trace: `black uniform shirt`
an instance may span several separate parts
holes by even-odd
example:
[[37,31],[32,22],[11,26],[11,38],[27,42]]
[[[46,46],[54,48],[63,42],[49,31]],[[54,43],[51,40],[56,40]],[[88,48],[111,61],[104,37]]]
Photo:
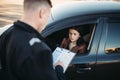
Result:
[[[5,54],[2,54],[2,65],[3,69],[7,72],[10,80],[58,80],[57,76],[61,77],[62,76],[62,71],[59,72],[60,69],[62,69],[62,68],[58,69],[58,73],[61,73],[56,75],[56,73],[53,68],[52,62],[52,58],[51,49],[45,44],[42,36],[33,28],[31,26],[20,21],[16,21],[13,26],[6,31],[6,32],[2,34],[5,34],[1,36],[1,43],[5,45],[2,48],[2,52],[0,52]],[[62,77],[61,79],[63,79]]]

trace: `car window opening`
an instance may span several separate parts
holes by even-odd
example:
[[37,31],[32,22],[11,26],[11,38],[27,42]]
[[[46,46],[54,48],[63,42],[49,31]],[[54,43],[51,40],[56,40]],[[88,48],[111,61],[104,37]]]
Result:
[[[53,51],[57,48],[55,47],[60,47],[61,43],[64,38],[67,38],[69,33],[68,33],[70,28],[74,26],[70,26],[71,27],[67,28],[57,31],[53,33],[47,37],[46,36],[46,40],[49,46],[52,50]],[[94,24],[85,24],[83,25],[77,25],[74,27],[78,27],[79,28],[81,33],[83,37],[83,39],[85,42],[87,46],[87,48],[85,52],[85,54],[88,54],[90,49],[90,45],[92,42],[92,40],[95,28],[96,25]],[[79,56],[78,54],[77,56]]]

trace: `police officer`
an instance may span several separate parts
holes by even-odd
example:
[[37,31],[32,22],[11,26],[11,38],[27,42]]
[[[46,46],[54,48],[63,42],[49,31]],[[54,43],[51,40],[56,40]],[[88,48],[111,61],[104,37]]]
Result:
[[2,46],[0,50],[2,67],[3,74],[4,80],[64,80],[63,68],[61,67],[65,66],[60,62],[58,62],[55,66],[55,71],[53,68],[52,57],[51,50],[46,44],[43,37],[41,36],[39,32],[40,32],[44,29],[49,17],[50,11],[52,6],[50,0],[24,0],[24,13],[22,18],[14,23],[9,29],[2,34],[0,41],[0,46]]

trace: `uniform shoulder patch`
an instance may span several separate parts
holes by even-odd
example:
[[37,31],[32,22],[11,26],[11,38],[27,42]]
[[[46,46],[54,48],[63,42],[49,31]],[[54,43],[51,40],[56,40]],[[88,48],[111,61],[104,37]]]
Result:
[[38,38],[32,38],[29,42],[29,43],[32,47],[35,43],[40,43],[42,41]]

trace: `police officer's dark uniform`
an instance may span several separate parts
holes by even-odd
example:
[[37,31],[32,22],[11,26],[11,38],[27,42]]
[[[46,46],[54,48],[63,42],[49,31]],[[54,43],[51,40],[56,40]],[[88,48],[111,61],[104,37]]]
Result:
[[29,25],[23,22],[20,21],[16,21],[12,27],[11,27],[6,31],[2,34],[0,41],[1,47],[2,45],[0,53],[2,57],[1,56],[3,72],[5,73],[4,75],[6,76],[7,80],[42,80],[64,80],[63,69],[61,66],[58,66],[55,68],[56,70],[53,69],[52,61],[52,57],[51,50],[44,42],[43,37],[33,28]]

